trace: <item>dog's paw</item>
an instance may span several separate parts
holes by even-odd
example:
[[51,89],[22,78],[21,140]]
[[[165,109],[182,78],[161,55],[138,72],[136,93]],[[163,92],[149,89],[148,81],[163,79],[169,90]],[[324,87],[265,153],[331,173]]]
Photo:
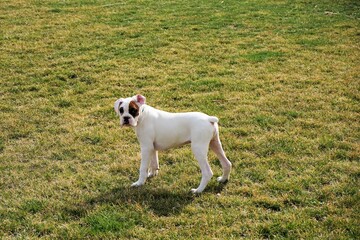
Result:
[[217,178],[217,181],[221,183],[225,183],[228,182],[228,178],[226,178],[222,176],[221,176]]
[[195,188],[191,189],[191,193],[195,194],[199,194],[203,191],[198,191],[198,189],[193,189]]
[[158,175],[158,170],[156,169],[152,170],[154,169],[150,169],[148,172],[148,178],[154,177]]
[[138,181],[136,183],[135,181],[132,185],[131,183],[131,187],[139,187],[145,184],[143,183],[142,183]]

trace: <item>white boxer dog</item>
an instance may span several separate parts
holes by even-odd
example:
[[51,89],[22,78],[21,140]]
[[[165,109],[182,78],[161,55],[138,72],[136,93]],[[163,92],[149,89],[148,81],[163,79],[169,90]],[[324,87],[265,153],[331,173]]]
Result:
[[219,159],[223,169],[223,175],[217,178],[218,182],[226,182],[229,178],[232,164],[227,158],[223,150],[219,137],[218,118],[198,112],[178,113],[171,113],[159,110],[145,104],[146,97],[140,95],[136,95],[125,99],[121,98],[116,101],[114,105],[115,112],[120,116],[120,126],[130,126],[134,127],[141,149],[141,162],[139,179],[130,186],[136,187],[143,185],[148,177],[157,176],[159,168],[158,155],[158,150],[165,150],[174,147],[180,146],[184,144],[191,143],[191,149],[200,166],[202,177],[200,184],[197,189],[190,189],[194,193],[200,193],[203,191],[213,175],[213,173],[208,162],[207,156],[209,147],[213,150]]

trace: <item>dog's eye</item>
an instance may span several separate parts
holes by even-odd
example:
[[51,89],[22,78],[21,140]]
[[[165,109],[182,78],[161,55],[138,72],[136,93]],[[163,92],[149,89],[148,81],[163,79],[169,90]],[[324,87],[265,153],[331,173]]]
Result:
[[136,109],[132,108],[130,108],[129,111],[130,115],[133,115],[131,116],[136,117],[138,115],[138,111]]
[[124,110],[122,106],[119,110],[121,115],[122,114],[124,113]]

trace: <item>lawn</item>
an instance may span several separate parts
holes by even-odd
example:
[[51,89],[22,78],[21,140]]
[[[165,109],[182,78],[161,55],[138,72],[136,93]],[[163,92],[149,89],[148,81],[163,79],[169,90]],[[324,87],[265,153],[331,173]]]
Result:
[[[360,235],[360,122],[360,2],[353,0],[292,0],[195,0],[128,0],[124,1],[108,0],[1,0],[0,8],[0,239],[219,239],[358,239]],[[138,93],[146,96],[148,105],[168,111],[200,111],[219,117],[221,138],[226,154],[233,164],[231,179],[227,184],[217,184],[215,176],[201,196],[191,194],[190,189],[197,186],[201,177],[199,168],[188,146],[159,153],[161,173],[140,188],[130,188],[131,183],[137,180],[140,161],[140,150],[134,131],[129,128],[121,128],[112,105],[117,98],[131,96]],[[221,166],[213,153],[208,157],[216,177],[221,174]]]

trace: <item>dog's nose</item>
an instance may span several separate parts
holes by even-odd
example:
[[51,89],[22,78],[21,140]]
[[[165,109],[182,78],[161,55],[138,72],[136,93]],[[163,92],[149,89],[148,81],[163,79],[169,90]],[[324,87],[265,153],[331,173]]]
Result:
[[123,117],[124,123],[129,123],[129,121],[130,117]]

